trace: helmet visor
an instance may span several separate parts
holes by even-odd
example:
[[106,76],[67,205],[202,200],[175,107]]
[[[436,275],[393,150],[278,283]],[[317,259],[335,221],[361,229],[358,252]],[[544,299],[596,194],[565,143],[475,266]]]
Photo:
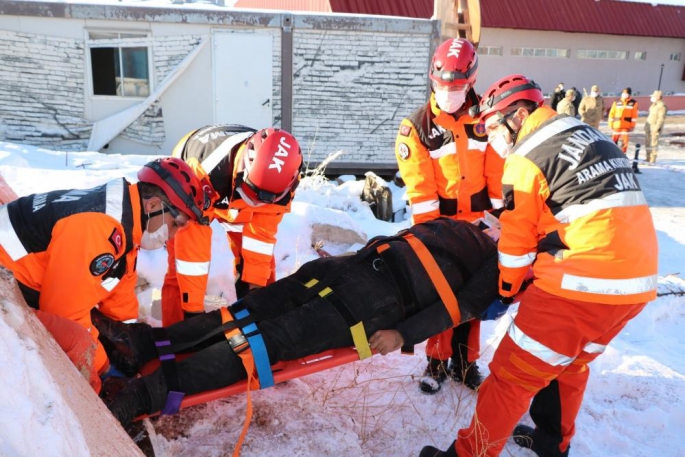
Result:
[[189,222],[189,216],[184,213],[177,208],[169,205],[165,205],[174,220],[174,223],[179,227],[185,227]]
[[441,90],[451,92],[467,92],[470,88],[470,84],[455,84],[447,85],[433,80],[433,87],[434,91]]
[[251,182],[248,176],[244,176],[242,184],[238,189],[239,193],[246,201],[254,203],[252,206],[259,206],[273,203],[281,199],[286,194],[289,189],[288,187],[284,192],[279,194],[259,188],[255,184]]

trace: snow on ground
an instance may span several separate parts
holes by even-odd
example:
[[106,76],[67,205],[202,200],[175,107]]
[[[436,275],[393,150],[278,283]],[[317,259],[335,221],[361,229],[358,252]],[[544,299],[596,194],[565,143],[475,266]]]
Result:
[[[577,424],[577,434],[572,443],[572,455],[613,456],[684,456],[681,434],[685,427],[685,340],[680,336],[685,322],[685,298],[671,292],[685,289],[685,229],[685,135],[685,121],[680,116],[669,118],[658,163],[671,169],[641,165],[640,181],[652,209],[660,246],[660,297],[652,303],[616,338],[604,355],[591,364],[592,373]],[[287,455],[292,456],[416,456],[423,445],[434,444],[444,449],[453,440],[457,429],[468,424],[475,404],[475,393],[448,382],[439,394],[430,397],[419,393],[416,382],[424,367],[423,343],[413,356],[395,354],[379,356],[295,380],[253,394],[255,413],[242,452],[243,456]],[[368,236],[391,234],[407,226],[409,222],[389,223],[376,220],[367,206],[358,200],[364,182],[344,177],[341,184],[319,178],[306,180],[298,190],[292,213],[286,216],[279,232],[276,250],[279,278],[297,269],[302,263],[317,257],[310,245],[313,224],[326,221]],[[90,187],[122,175],[134,180],[137,170],[152,157],[57,152],[0,142],[0,172],[20,196],[59,188]],[[245,395],[239,395],[184,410],[177,416],[152,419],[158,434],[155,444],[158,456],[222,456],[231,453],[245,418]],[[36,406],[30,413],[22,414],[19,428],[13,411],[0,409],[0,424],[14,423],[13,428],[0,427],[0,445],[10,440],[8,433],[24,433],[39,428],[45,431],[40,455],[59,455],[45,450],[45,441],[70,432],[48,420],[47,414]],[[0,405],[22,386],[31,385],[24,363],[41,363],[19,353],[23,348],[4,334],[0,341],[0,358],[3,371],[22,373],[3,385]],[[208,294],[231,298],[231,254],[219,226],[215,226],[214,249]],[[151,310],[152,289],[161,286],[167,256],[164,250],[141,252],[139,270],[152,286],[139,294],[142,315],[152,323]],[[516,310],[515,306],[500,321],[483,323],[481,369],[487,373],[487,364]],[[509,443],[503,455],[529,456],[533,453]],[[25,441],[25,449],[16,449],[7,455],[37,455],[31,441]],[[351,248],[342,242],[323,247],[336,254]],[[77,432],[59,439],[73,440],[75,450],[81,438]],[[641,123],[632,141],[643,143]],[[393,188],[397,207],[402,190]],[[41,404],[37,390],[35,404]]]

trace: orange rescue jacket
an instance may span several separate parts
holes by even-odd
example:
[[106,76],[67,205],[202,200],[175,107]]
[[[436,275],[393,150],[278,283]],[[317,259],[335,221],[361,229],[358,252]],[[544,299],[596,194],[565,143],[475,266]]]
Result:
[[472,221],[482,216],[484,211],[500,208],[502,204],[501,183],[503,160],[488,144],[483,124],[478,122],[467,114],[470,106],[478,104],[478,98],[472,89],[463,108],[453,115],[442,111],[437,107],[433,94],[427,103],[401,122],[396,141],[395,152],[400,173],[407,187],[407,192],[412,211],[412,220],[414,224],[445,216],[461,220]]
[[656,297],[658,245],[651,214],[630,162],[612,141],[597,130],[580,121],[543,106],[534,111],[525,121],[518,135],[518,141],[512,153],[506,160],[503,179],[505,210],[501,216],[502,229],[499,243],[500,293],[506,297],[517,293],[529,267],[533,266],[535,284],[546,292],[576,300],[619,305],[648,302]]
[[[265,286],[272,275],[272,262],[278,227],[285,213],[290,212],[293,192],[276,202],[258,207],[249,207],[236,191],[236,183],[242,179],[242,173],[237,173],[238,165],[243,159],[244,145],[256,130],[244,126],[224,124],[204,127],[188,134],[186,141],[181,141],[172,154],[187,162],[200,177],[208,176],[216,192],[212,205],[207,212],[210,219],[219,221],[227,232],[242,232],[242,241],[240,251],[233,254],[242,261],[243,268],[241,278],[245,282]],[[211,258],[211,228],[191,223],[195,226],[179,230],[174,238],[176,258],[177,276],[184,310],[190,312],[202,312]]]
[[94,367],[100,372],[107,367],[107,355],[98,340],[98,331],[92,324],[90,316],[91,309],[98,304],[105,314],[117,320],[132,319],[138,317],[138,302],[135,292],[137,251],[142,236],[140,200],[138,186],[123,179],[117,179],[92,189],[82,190],[61,190],[26,196],[0,208],[0,264],[12,271],[29,305],[34,308],[76,321],[90,332],[97,345]]
[[619,99],[613,103],[608,116],[609,126],[613,131],[630,130],[634,129],[638,116],[638,104],[634,99],[630,98],[626,100]]

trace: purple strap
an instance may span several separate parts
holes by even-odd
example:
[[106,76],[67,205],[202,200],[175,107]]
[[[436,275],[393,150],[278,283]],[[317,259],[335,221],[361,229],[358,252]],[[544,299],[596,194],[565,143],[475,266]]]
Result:
[[161,411],[161,415],[170,415],[175,414],[179,411],[181,403],[183,399],[185,394],[182,392],[173,391],[169,391],[166,403],[164,407]]

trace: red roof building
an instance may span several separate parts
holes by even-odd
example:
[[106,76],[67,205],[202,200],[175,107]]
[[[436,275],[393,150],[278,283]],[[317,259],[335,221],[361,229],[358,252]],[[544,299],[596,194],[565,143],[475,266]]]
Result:
[[685,38],[685,7],[662,5],[654,6],[650,4],[625,1],[607,0],[481,0],[482,27],[503,28],[617,35]]
[[[632,86],[634,91],[645,94],[659,87],[666,92],[685,93],[685,6],[656,5],[620,0],[480,0],[482,27],[479,53],[482,57],[478,87],[500,76],[504,67],[508,73],[522,72],[534,76],[545,90],[550,90],[560,81],[568,80],[567,86],[576,86],[581,90],[597,83],[609,95],[620,91],[624,86]],[[236,7],[264,7],[268,5],[282,9],[288,4],[309,4],[309,11],[394,16],[429,19],[433,16],[434,0],[266,0],[238,0]]]
[[[685,38],[685,6],[653,5],[646,3],[612,0],[480,0],[482,21],[482,27],[600,34],[638,36]],[[235,7],[259,9],[264,8],[286,10],[381,15],[430,19],[433,14],[434,0],[237,0]]]

